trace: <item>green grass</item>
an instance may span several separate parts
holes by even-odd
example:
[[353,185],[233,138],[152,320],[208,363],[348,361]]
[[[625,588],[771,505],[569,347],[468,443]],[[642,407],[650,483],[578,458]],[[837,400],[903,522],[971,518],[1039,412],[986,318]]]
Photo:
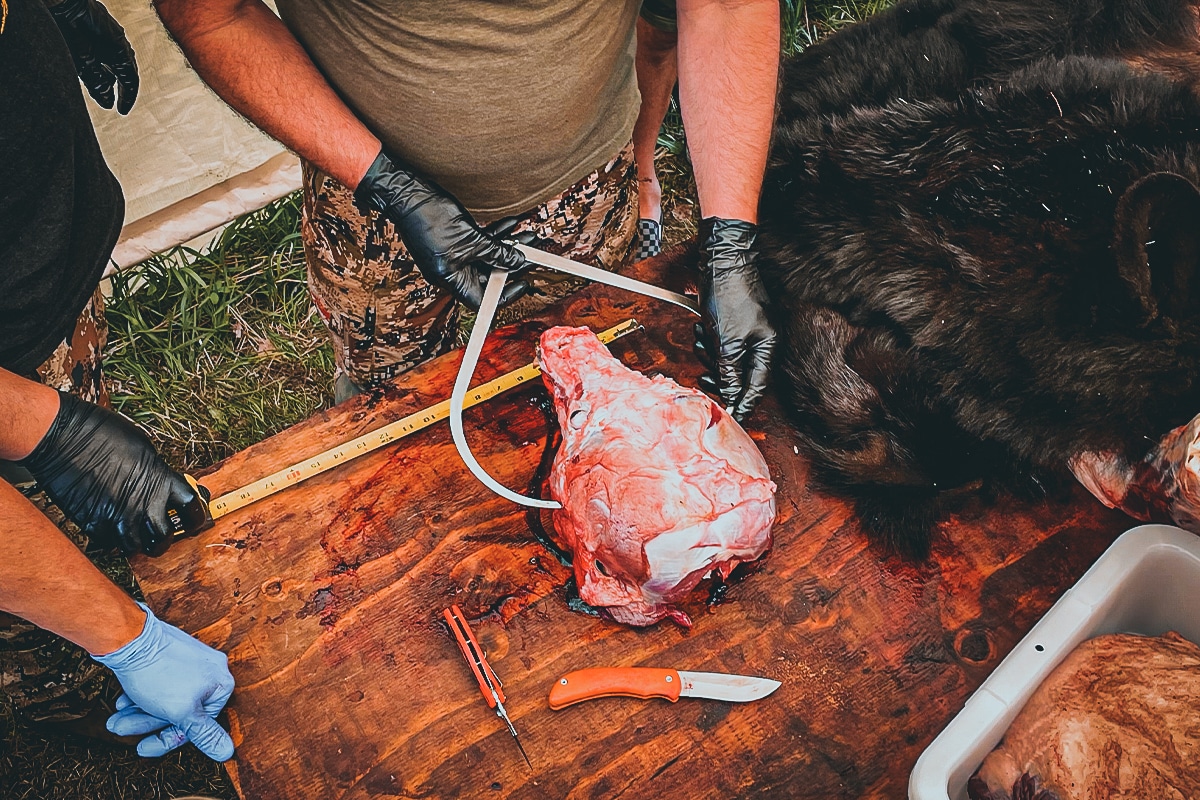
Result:
[[797,54],[826,35],[855,22],[860,21],[892,5],[894,0],[836,0],[829,2],[818,0],[809,5],[801,1],[781,0],[781,18],[783,50],[786,55]]
[[[211,247],[201,252],[176,249],[115,278],[107,311],[110,333],[105,368],[114,405],[145,428],[169,462],[183,470],[203,468],[305,418],[330,403],[334,361],[323,328],[308,298],[299,233],[299,200],[295,195],[239,220]],[[19,724],[0,707],[0,798],[19,800],[162,800],[194,793],[232,799],[235,795],[221,768],[188,747],[161,760],[143,760],[129,752],[77,739],[44,736]],[[657,165],[664,191],[665,238],[670,244],[694,234],[697,215],[695,191],[678,109],[673,107],[660,135]],[[806,3],[782,0],[784,52],[798,53],[828,33],[890,5],[886,0],[848,0]]]
[[333,358],[323,327],[308,297],[299,232],[299,198],[295,194],[243,218],[225,230],[218,241],[202,253],[178,248],[113,279],[113,293],[106,312],[111,331],[105,367],[115,407],[145,427],[170,463],[187,470],[207,466],[311,415],[332,402]]

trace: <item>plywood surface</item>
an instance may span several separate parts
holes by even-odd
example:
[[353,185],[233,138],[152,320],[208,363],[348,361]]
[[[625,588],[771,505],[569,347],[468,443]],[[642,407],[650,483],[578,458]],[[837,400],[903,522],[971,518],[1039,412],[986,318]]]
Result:
[[[243,797],[254,800],[314,798],[903,798],[909,771],[921,751],[1023,634],[1131,521],[1077,492],[1070,501],[1028,502],[963,493],[937,537],[930,562],[911,564],[867,545],[848,506],[813,487],[777,405],[768,400],[747,427],[763,450],[779,488],[775,548],[760,570],[728,591],[727,601],[707,612],[702,591],[688,608],[696,623],[689,633],[669,622],[641,631],[569,611],[562,588],[569,572],[535,540],[524,511],[490,494],[460,464],[445,423],[227,517],[211,530],[135,567],[151,604],[164,618],[229,653],[238,686],[228,712],[238,751],[229,769]],[[691,318],[678,309],[600,286],[568,298],[542,321],[519,324],[493,339],[477,377],[490,377],[530,361],[537,332],[550,323],[586,324],[597,331],[633,316],[647,327],[612,347],[628,365],[694,385],[700,369],[691,357]],[[452,354],[412,372],[383,394],[356,400],[307,421],[223,462],[203,483],[219,494],[448,396],[460,356]],[[640,665],[764,675],[784,682],[775,694],[755,704],[605,699],[551,712],[545,698],[555,678],[572,669],[607,665]],[[540,387],[527,387],[467,412],[467,429],[481,462],[505,484],[523,492],[542,457],[548,430]],[[508,707],[534,767],[528,769],[500,721],[488,710],[439,615],[453,601],[466,611],[508,693]],[[640,277],[674,282],[651,264]]]

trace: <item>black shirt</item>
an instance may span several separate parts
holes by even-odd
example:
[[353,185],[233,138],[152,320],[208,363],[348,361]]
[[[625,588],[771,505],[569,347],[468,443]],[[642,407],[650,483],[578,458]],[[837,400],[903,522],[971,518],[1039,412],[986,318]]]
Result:
[[8,14],[0,40],[0,367],[28,376],[73,329],[75,320],[95,289],[118,236],[123,218],[123,198],[119,184],[103,160],[67,46],[42,0],[7,0]]

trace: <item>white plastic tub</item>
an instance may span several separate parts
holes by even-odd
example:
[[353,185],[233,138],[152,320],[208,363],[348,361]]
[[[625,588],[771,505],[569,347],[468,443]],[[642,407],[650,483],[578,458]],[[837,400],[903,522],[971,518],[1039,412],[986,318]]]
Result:
[[1145,525],[1126,532],[1114,542],[1076,584],[1067,591],[991,674],[917,761],[909,781],[909,800],[966,800],[966,782],[993,749],[1040,683],[1078,644],[1097,635],[1119,632],[1158,636],[1172,629],[1193,642],[1200,643],[1200,536],[1166,525]]

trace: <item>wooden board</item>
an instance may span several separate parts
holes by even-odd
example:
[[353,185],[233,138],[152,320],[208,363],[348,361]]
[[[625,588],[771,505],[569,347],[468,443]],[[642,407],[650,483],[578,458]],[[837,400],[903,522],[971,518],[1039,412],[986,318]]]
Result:
[[[458,459],[445,423],[225,518],[211,531],[134,565],[150,603],[164,618],[229,653],[238,686],[228,713],[238,750],[229,771],[244,798],[723,798],[901,798],[918,754],[1035,621],[1131,522],[1078,492],[1071,502],[1027,502],[963,493],[940,532],[929,563],[911,564],[868,546],[846,504],[814,489],[776,404],[768,400],[749,424],[779,486],[775,547],[765,564],[708,613],[698,592],[691,633],[668,622],[640,631],[569,611],[562,590],[568,571],[533,539],[525,513],[477,484]],[[587,325],[597,330],[636,316],[647,328],[613,346],[628,365],[694,385],[700,369],[691,357],[692,319],[680,310],[604,287],[593,287],[566,300],[542,321],[510,327],[493,340],[477,377],[486,378],[530,361],[537,332],[549,322]],[[408,374],[383,394],[342,405],[226,460],[203,483],[221,493],[448,396],[460,356],[452,354]],[[545,701],[553,680],[569,670],[600,665],[642,665],[765,675],[784,682],[775,694],[755,704],[604,699],[552,712]],[[542,455],[548,426],[531,386],[467,412],[467,429],[482,463],[508,486],[524,491]],[[528,769],[500,720],[486,707],[439,614],[454,601],[468,613],[508,694],[508,707],[534,766]],[[672,284],[661,265],[643,267],[641,277]]]

